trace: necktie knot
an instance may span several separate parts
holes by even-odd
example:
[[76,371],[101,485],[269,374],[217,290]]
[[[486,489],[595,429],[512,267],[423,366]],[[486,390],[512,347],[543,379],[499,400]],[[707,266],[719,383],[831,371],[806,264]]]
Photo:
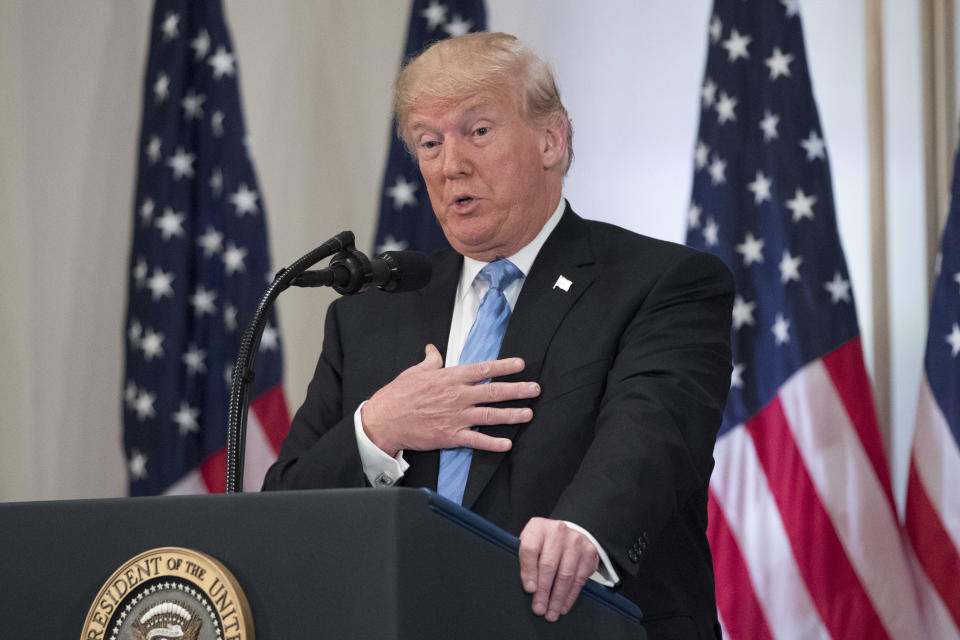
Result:
[[522,272],[513,263],[507,259],[501,258],[486,265],[477,276],[490,283],[490,288],[502,292],[515,281],[522,276]]

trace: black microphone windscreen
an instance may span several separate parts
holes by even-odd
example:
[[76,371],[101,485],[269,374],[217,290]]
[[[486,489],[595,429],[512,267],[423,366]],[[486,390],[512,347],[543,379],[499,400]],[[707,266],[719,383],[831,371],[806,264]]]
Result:
[[374,269],[374,282],[383,290],[389,292],[401,292],[421,289],[429,283],[432,273],[432,265],[426,254],[414,251],[387,251],[371,262]]

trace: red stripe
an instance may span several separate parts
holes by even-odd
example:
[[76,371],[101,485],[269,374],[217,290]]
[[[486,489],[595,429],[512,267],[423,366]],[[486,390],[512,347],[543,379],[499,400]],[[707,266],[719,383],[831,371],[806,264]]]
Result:
[[[844,550],[840,540],[809,476],[801,454],[793,438],[779,398],[777,397],[746,424],[771,491],[776,502],[801,575],[806,584],[812,600],[831,636],[837,638],[888,638],[887,633]],[[846,487],[833,487],[837,491],[844,491]]]
[[905,512],[905,528],[920,562],[934,587],[940,595],[956,626],[960,629],[960,556],[943,524],[935,507],[929,499],[916,468],[917,460],[911,455]]
[[712,490],[709,495],[708,510],[708,526],[707,531],[712,554],[716,581],[716,593],[717,607],[725,629],[732,638],[765,640],[773,637],[749,577],[749,573],[736,539]]
[[897,513],[891,486],[891,476],[872,398],[870,382],[866,373],[860,338],[858,336],[837,348],[822,359],[826,370],[841,399],[850,420],[873,467],[879,483],[887,497],[892,513]]
[[226,451],[225,447],[215,452],[200,465],[200,471],[203,479],[207,487],[208,492],[213,493],[225,493]]
[[251,408],[260,424],[264,433],[274,452],[279,453],[283,441],[290,427],[290,421],[281,385],[276,385],[252,401]]

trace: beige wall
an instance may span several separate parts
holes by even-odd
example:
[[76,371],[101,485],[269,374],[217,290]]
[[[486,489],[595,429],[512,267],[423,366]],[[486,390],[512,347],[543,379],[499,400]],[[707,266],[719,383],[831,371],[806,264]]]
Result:
[[[0,365],[0,500],[121,495],[125,484],[120,448],[120,399],[125,288],[141,87],[151,7],[147,1],[0,0],[0,203],[4,232],[0,237]],[[340,230],[352,228],[364,248],[372,236],[387,140],[390,81],[402,52],[409,4],[376,0],[271,1],[231,0],[226,6],[239,57],[245,111],[267,209],[274,260],[286,264]],[[608,0],[601,7],[572,0],[550,2],[488,0],[490,27],[519,34],[553,62],[576,127],[577,157],[565,190],[581,213],[663,238],[682,241],[710,2]],[[867,346],[871,326],[867,188],[862,4],[811,0],[803,4],[808,51],[832,163],[839,216]],[[300,402],[321,345],[323,312],[331,292],[291,291],[280,300],[281,320],[287,346],[286,392],[291,408]],[[918,367],[915,347],[908,346],[905,371]],[[896,426],[908,440],[911,419],[901,418]],[[916,117],[908,107],[900,117],[908,126]],[[912,317],[922,324],[926,316],[921,304]]]

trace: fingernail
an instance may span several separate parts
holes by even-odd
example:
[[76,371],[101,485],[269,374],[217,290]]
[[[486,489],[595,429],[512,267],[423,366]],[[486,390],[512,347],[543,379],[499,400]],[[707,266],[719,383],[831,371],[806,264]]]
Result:
[[536,589],[536,584],[534,581],[530,580],[525,583],[525,589],[529,592],[533,593]]
[[546,620],[549,622],[554,622],[558,620],[559,616],[555,610],[552,609],[546,613]]
[[540,603],[534,603],[532,608],[533,612],[537,615],[544,615],[546,610],[546,606]]
[[530,389],[531,393],[533,393],[539,395],[540,391],[540,387],[539,384],[535,383],[531,383],[530,385]]

